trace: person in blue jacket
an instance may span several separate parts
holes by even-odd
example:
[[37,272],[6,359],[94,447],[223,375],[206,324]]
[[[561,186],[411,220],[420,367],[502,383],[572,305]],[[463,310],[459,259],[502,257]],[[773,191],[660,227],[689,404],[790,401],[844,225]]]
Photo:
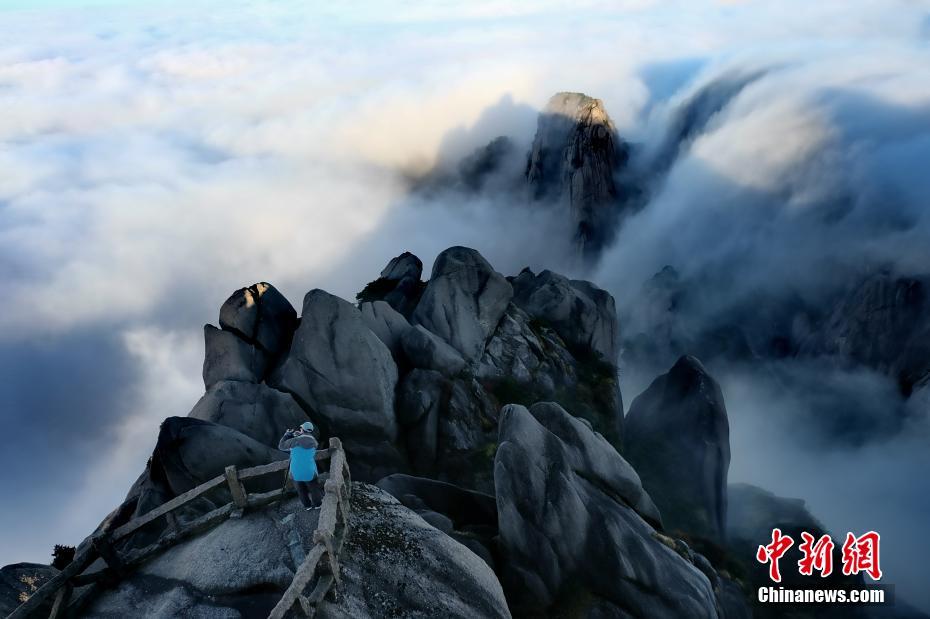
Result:
[[288,429],[279,442],[278,450],[290,452],[290,474],[298,494],[299,500],[306,510],[318,509],[320,505],[320,500],[314,500],[314,496],[319,497],[320,493],[319,477],[315,459],[318,444],[313,434],[314,430],[313,424],[309,421],[303,423],[298,429]]

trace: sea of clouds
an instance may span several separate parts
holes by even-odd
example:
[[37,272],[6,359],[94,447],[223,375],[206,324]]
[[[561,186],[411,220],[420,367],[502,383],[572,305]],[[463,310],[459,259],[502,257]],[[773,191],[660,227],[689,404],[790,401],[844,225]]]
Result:
[[[271,281],[299,308],[303,293],[318,286],[349,299],[395,255],[409,249],[429,263],[440,250],[457,243],[477,248],[502,272],[549,267],[589,277],[612,291],[624,312],[635,305],[640,285],[667,263],[706,288],[694,322],[725,314],[762,294],[818,302],[849,275],[882,263],[900,274],[927,274],[930,176],[930,10],[926,2],[748,2],[488,3],[380,4],[311,9],[299,2],[45,2],[0,7],[0,276],[7,301],[0,315],[0,471],[2,563],[47,560],[52,543],[77,543],[116,505],[144,465],[163,417],[186,414],[201,394],[202,331],[232,290],[257,281]],[[733,480],[755,482],[783,495],[807,498],[815,514],[837,531],[875,528],[883,532],[888,576],[910,600],[930,609],[917,560],[930,549],[914,537],[930,513],[927,482],[914,477],[929,464],[922,426],[860,446],[838,443],[804,425],[824,404],[814,396],[821,377],[873,415],[900,405],[882,376],[794,366],[764,369],[722,368],[719,375],[732,419]],[[410,179],[456,160],[499,134],[512,136],[520,151],[532,140],[536,111],[560,89],[602,97],[622,136],[634,146],[633,167],[646,177],[647,207],[628,220],[596,269],[581,273],[562,237],[566,214],[515,207],[508,196],[411,195]],[[651,379],[632,370],[622,383],[628,403]],[[682,110],[699,122],[683,133]]]

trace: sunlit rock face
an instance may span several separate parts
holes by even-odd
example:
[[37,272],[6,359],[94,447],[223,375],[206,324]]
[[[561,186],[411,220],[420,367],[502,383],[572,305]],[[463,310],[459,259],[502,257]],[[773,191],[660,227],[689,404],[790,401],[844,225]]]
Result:
[[569,206],[575,241],[582,255],[589,259],[595,258],[609,239],[614,229],[620,192],[614,176],[627,159],[627,147],[620,139],[602,101],[580,93],[561,92],[553,96],[539,117],[536,134],[528,160],[525,175],[532,197],[538,200],[554,200]]

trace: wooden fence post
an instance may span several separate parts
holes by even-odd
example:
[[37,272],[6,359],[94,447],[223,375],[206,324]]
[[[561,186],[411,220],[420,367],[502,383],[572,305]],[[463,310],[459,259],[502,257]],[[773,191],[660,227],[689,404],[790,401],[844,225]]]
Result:
[[230,465],[225,468],[225,475],[232,497],[233,501],[237,508],[237,515],[240,516],[248,504],[247,495],[243,485],[239,480],[237,470],[235,465]]
[[65,616],[73,589],[72,585],[66,582],[58,591],[55,598],[49,617],[49,619],[59,619]]

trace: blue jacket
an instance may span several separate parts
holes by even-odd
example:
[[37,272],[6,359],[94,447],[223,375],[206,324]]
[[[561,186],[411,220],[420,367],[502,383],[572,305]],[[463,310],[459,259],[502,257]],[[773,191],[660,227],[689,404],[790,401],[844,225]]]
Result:
[[302,433],[296,434],[289,429],[279,442],[278,450],[290,452],[290,473],[293,481],[312,481],[318,473],[315,457],[318,443],[311,433]]

